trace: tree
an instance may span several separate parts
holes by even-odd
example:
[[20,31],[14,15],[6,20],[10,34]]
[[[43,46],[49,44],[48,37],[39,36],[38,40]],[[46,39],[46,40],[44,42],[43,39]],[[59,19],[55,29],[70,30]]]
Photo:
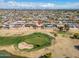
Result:
[[63,31],[63,27],[61,26],[57,28],[60,30],[58,31]]
[[69,30],[69,25],[67,24],[64,25],[64,30],[67,31]]
[[67,24],[62,25],[64,26],[60,26],[58,27],[59,31],[66,32],[69,30],[69,25]]

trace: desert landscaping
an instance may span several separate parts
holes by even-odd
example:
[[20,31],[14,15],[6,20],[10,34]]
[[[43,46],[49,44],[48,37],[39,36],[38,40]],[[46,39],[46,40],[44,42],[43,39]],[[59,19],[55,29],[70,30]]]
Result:
[[[15,36],[15,37],[19,35],[22,36],[31,34],[36,32],[39,33],[37,32],[44,33],[55,38],[56,39],[51,41],[51,45],[43,48],[34,50],[34,51],[23,50],[21,49],[25,49],[20,46],[19,48],[22,50],[17,49],[14,45],[3,45],[2,47],[0,42],[0,50],[5,50],[14,55],[25,57],[35,57],[36,58],[44,55],[48,53],[52,53],[51,56],[52,58],[57,57],[72,57],[70,58],[75,57],[77,57],[75,58],[79,57],[79,51],[73,47],[75,46],[73,45],[79,45],[79,40],[77,40],[69,38],[69,36],[70,34],[68,36],[68,33],[59,33],[57,34],[56,38],[53,33],[57,33],[58,32],[56,32],[52,30],[49,31],[49,29],[46,30],[45,28],[45,30],[41,29],[36,29],[38,30],[34,29],[25,30],[23,31],[24,30],[21,31],[22,28],[18,28],[20,29],[7,29],[9,30],[5,29],[7,30],[3,29],[5,30],[1,29],[0,32],[0,36],[2,37],[6,37]],[[27,44],[24,42],[23,42],[18,45],[22,45],[23,44],[29,46],[24,48],[27,49],[27,48],[30,49],[34,48],[33,47],[33,45],[29,44]],[[75,30],[71,31],[70,29],[69,33],[70,33],[74,33],[75,31]],[[79,33],[79,30],[76,30],[76,32]]]

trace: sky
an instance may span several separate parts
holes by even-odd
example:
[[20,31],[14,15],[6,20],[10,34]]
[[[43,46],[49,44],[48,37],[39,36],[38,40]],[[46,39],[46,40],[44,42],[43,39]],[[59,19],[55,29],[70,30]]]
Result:
[[79,0],[0,0],[0,9],[11,9],[15,8],[16,9],[79,9]]

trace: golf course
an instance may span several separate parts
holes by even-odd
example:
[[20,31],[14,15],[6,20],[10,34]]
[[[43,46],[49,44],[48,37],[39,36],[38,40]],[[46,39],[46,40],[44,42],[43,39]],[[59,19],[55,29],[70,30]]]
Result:
[[27,44],[31,44],[35,47],[31,48],[34,50],[35,49],[39,49],[44,47],[47,46],[51,45],[51,40],[54,38],[46,34],[38,32],[35,33],[33,33],[28,35],[20,36],[16,36],[4,37],[0,37],[0,46],[13,45],[15,45],[18,49],[18,44],[22,42],[29,43]]

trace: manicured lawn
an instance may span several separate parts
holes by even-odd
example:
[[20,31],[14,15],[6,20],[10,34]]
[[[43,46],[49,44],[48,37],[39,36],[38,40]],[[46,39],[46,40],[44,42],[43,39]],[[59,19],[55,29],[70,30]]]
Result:
[[50,43],[50,42],[52,38],[52,37],[49,36],[45,34],[41,33],[34,33],[30,35],[29,35],[26,37],[23,38],[27,40],[23,40],[26,42],[34,45],[43,45],[49,43]]
[[17,44],[18,46],[18,43],[23,42],[30,43],[28,44],[33,44],[34,46],[34,48],[39,48],[47,46],[51,44],[51,40],[54,38],[46,34],[38,32],[28,35],[22,36],[20,36],[6,37],[0,37],[0,45],[12,45],[12,44],[16,45]]
[[0,43],[1,47],[3,45],[11,45],[17,43],[21,41],[20,37],[0,37]]

